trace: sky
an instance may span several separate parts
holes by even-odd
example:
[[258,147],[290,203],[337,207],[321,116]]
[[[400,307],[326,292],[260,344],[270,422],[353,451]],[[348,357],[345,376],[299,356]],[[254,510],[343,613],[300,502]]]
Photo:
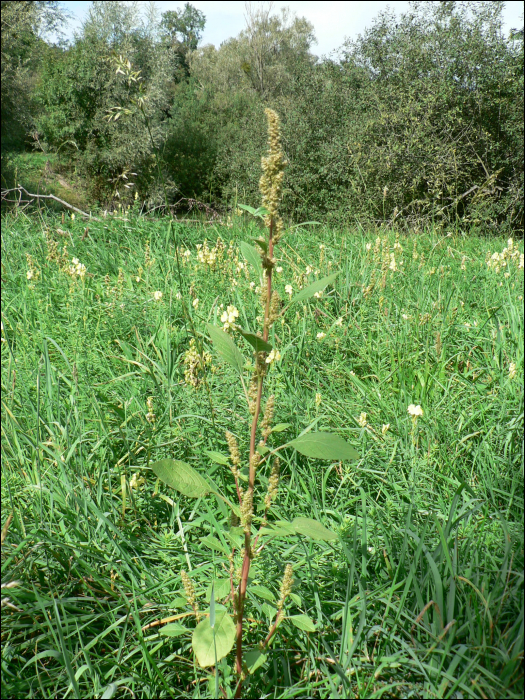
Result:
[[[369,1],[354,2],[339,0],[331,0],[295,1],[275,1],[272,6],[277,12],[283,7],[287,7],[298,16],[304,17],[313,24],[317,42],[312,48],[312,52],[318,56],[327,55],[341,46],[346,38],[355,38],[371,25],[381,10],[390,7],[395,13],[400,14],[409,10],[409,1]],[[206,25],[200,45],[212,44],[218,47],[224,41],[239,34],[245,25],[245,1],[203,1],[195,0],[190,3],[203,12],[206,18]],[[60,2],[72,15],[68,28],[65,32],[66,38],[72,39],[74,29],[78,29],[86,16],[91,2],[81,1]],[[523,26],[523,1],[513,0],[505,3],[503,14],[504,20],[504,30],[507,35],[511,28],[519,28]],[[185,2],[156,0],[155,4],[160,13],[185,7]]]

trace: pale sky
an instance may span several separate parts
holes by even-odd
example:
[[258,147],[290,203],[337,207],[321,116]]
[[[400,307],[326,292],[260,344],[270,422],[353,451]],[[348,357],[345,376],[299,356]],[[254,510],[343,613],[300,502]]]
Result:
[[[312,52],[318,56],[327,55],[341,46],[346,38],[355,38],[370,26],[380,11],[389,7],[399,14],[409,9],[409,1],[352,1],[332,0],[295,1],[273,1],[273,9],[277,11],[286,6],[299,17],[304,17],[313,24],[317,42],[312,48]],[[202,1],[196,0],[190,3],[203,12],[206,18],[206,25],[200,45],[213,44],[217,47],[224,41],[239,34],[245,25],[245,1]],[[72,38],[74,29],[79,28],[82,21],[86,16],[91,2],[81,0],[60,2],[73,16],[65,33],[67,38]],[[513,0],[505,3],[503,14],[505,35],[512,28],[519,28],[523,26],[523,1]],[[185,7],[185,1],[158,1],[154,2],[160,13]],[[140,5],[147,4],[141,1]]]

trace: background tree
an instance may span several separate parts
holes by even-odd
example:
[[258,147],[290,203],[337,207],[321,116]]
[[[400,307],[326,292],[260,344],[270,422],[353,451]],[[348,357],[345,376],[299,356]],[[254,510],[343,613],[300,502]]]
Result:
[[168,11],[162,14],[161,25],[161,31],[178,60],[179,65],[182,72],[182,76],[187,78],[190,72],[189,63],[189,54],[197,49],[199,43],[204,29],[206,20],[204,14],[187,2],[182,10]]

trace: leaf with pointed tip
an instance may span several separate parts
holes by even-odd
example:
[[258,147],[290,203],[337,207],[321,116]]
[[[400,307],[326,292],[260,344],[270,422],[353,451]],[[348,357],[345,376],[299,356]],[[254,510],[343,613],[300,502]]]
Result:
[[286,618],[299,629],[308,632],[315,632],[316,628],[314,623],[309,616],[302,614],[298,615],[290,616]]
[[258,277],[261,278],[262,276],[262,264],[260,255],[257,249],[246,242],[242,241],[240,244],[240,249],[244,257],[247,261],[254,269]]
[[267,655],[259,650],[252,650],[245,652],[243,659],[247,667],[250,674],[252,674],[267,661]]
[[273,427],[271,431],[272,433],[276,432],[277,433],[282,432],[291,427],[291,423],[279,423]]
[[221,611],[216,614],[214,628],[211,627],[209,618],[202,620],[196,627],[193,633],[192,640],[192,646],[198,662],[201,667],[205,667],[214,666],[216,662],[226,656],[231,650],[234,644],[236,633],[235,625],[231,617],[227,612]]
[[169,486],[175,489],[184,495],[193,498],[201,497],[213,491],[212,488],[202,476],[187,463],[177,460],[167,458],[154,463],[151,467],[156,476]]
[[268,242],[263,238],[257,238],[252,240],[254,240],[254,241],[263,251],[266,255],[268,252]]
[[245,359],[236,346],[233,340],[227,333],[211,324],[205,324],[209,333],[215,348],[221,357],[229,364],[240,374],[242,374],[245,362]]
[[204,450],[205,454],[213,461],[219,464],[229,466],[229,461],[227,457],[218,452],[209,450]]
[[297,534],[304,535],[317,540],[328,541],[338,539],[337,534],[333,532],[317,521],[313,519],[301,517],[297,517],[292,521],[292,526]]
[[251,586],[249,590],[255,595],[267,601],[271,602],[275,601],[275,595],[271,590],[264,586]]
[[272,345],[255,334],[244,330],[238,326],[236,326],[236,329],[255,350],[257,352],[269,352],[273,349]]
[[297,294],[293,298],[290,303],[291,304],[301,301],[303,301],[311,297],[316,293],[322,291],[329,284],[335,280],[339,273],[337,272],[328,276],[316,281],[307,287],[303,289]]
[[166,625],[160,629],[160,634],[163,635],[173,637],[179,636],[191,632],[189,630],[179,623],[173,623]]
[[288,445],[293,447],[299,452],[307,457],[320,459],[341,461],[359,459],[359,453],[338,435],[327,432],[310,432],[291,441]]

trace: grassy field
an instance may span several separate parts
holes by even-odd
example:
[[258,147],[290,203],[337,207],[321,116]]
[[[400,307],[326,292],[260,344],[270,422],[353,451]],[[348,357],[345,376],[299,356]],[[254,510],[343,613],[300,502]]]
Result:
[[[252,647],[267,635],[287,562],[294,565],[294,587],[265,663],[244,681],[244,697],[395,698],[523,697],[523,243],[428,230],[397,238],[394,231],[331,230],[320,225],[293,229],[280,245],[275,279],[283,304],[301,287],[337,271],[340,275],[319,297],[292,306],[271,332],[282,357],[270,365],[266,392],[275,394],[275,431],[268,440],[272,447],[289,442],[310,426],[340,435],[359,452],[359,461],[311,460],[290,447],[281,452],[281,480],[269,521],[292,521],[297,515],[316,519],[339,536],[332,542],[298,536],[271,539],[250,568],[246,639]],[[2,525],[12,515],[2,546],[3,599],[2,620],[2,697],[27,698],[86,697],[214,697],[214,673],[197,665],[190,645],[195,622],[179,572],[189,571],[202,612],[209,610],[212,580],[220,611],[228,575],[229,511],[214,495],[196,500],[180,496],[157,479],[150,464],[166,457],[183,460],[233,496],[235,488],[227,462],[226,429],[236,435],[243,451],[249,442],[250,420],[239,378],[210,343],[206,322],[222,327],[221,317],[228,306],[236,307],[242,327],[256,330],[260,310],[257,278],[238,248],[258,235],[257,225],[237,215],[228,225],[179,224],[109,216],[99,223],[5,215],[2,224]],[[216,666],[222,697],[234,697],[233,651]],[[246,378],[252,358],[249,344],[230,330],[246,360]],[[193,316],[190,324],[182,314],[183,299]],[[421,406],[422,415],[409,415],[410,405]],[[262,496],[269,472],[261,470]],[[177,272],[176,246],[179,252],[182,286]],[[169,617],[173,623],[145,627]],[[192,345],[192,325],[200,341]],[[199,342],[205,354],[195,358]]]

